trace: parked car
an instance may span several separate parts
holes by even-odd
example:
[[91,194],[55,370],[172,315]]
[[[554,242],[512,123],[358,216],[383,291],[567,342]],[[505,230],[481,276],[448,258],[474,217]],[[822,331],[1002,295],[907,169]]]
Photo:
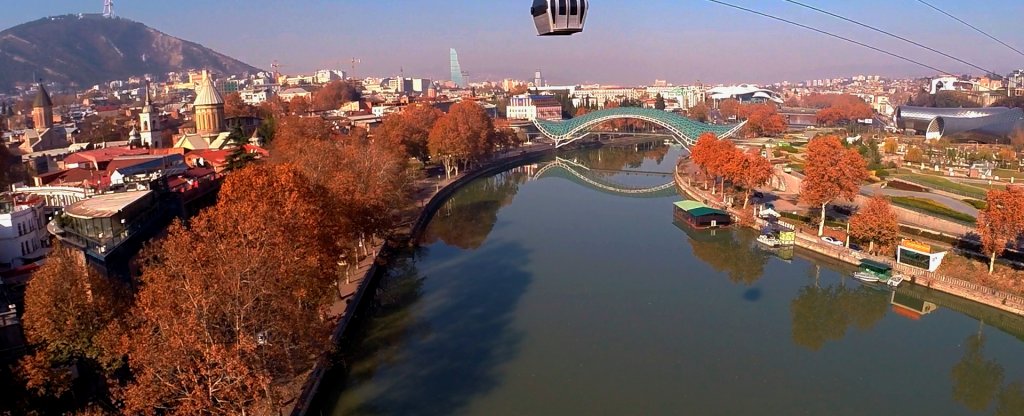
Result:
[[843,246],[844,244],[843,242],[833,237],[829,236],[824,236],[820,239],[827,243],[836,246]]

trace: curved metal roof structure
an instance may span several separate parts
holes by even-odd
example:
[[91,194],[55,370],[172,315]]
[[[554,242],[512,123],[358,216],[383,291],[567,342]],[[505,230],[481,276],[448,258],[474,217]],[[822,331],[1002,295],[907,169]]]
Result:
[[946,138],[959,141],[974,141],[990,143],[1005,142],[1014,131],[1024,129],[1024,111],[1019,108],[996,107],[976,108],[939,108],[902,106],[896,109],[895,117],[897,128],[910,129],[925,133],[926,139],[935,139]]
[[597,125],[611,120],[622,119],[636,119],[646,121],[660,126],[670,131],[678,142],[688,148],[694,144],[697,139],[702,133],[709,132],[715,133],[719,138],[730,137],[741,129],[745,123],[726,125],[715,125],[703,123],[672,113],[661,110],[635,107],[621,107],[597,111],[565,121],[555,121],[536,119],[534,123],[542,134],[555,141],[556,147],[560,147],[582,138],[589,133],[589,129]]

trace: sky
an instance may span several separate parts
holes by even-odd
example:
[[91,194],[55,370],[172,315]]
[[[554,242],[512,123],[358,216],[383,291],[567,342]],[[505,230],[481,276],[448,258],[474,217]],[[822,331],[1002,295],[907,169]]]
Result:
[[[277,59],[284,73],[306,72],[322,68],[350,69],[353,56],[361,61],[354,72],[357,77],[403,75],[441,80],[449,79],[449,48],[456,48],[470,80],[532,79],[534,70],[541,69],[550,84],[596,83],[626,85],[648,84],[658,79],[676,83],[765,83],[876,74],[891,77],[932,76],[935,71],[820,34],[702,0],[592,0],[585,32],[569,37],[537,37],[529,11],[532,0],[180,0],[172,1],[116,0],[115,13],[183,39],[196,42],[265,70]],[[1004,74],[1024,66],[1024,57],[914,0],[802,0],[803,2],[890,31],[979,66]],[[982,74],[969,66],[840,20],[779,0],[725,0],[737,4],[833,32],[920,61],[947,72]],[[1017,30],[1024,7],[1022,0],[927,0],[933,4],[969,22],[1024,52],[1024,32]],[[0,29],[48,16],[102,11],[102,0],[64,0],[5,1]]]

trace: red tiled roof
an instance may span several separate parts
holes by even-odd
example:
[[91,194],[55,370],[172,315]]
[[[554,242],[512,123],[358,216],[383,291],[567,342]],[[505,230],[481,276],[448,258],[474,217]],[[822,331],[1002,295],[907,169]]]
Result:
[[93,163],[110,161],[119,156],[134,155],[141,155],[148,154],[148,150],[143,148],[114,147],[105,148],[83,151],[74,153],[65,158],[64,161],[66,164],[85,163]]
[[59,184],[64,183],[80,183],[92,179],[97,179],[102,173],[91,169],[81,168],[72,168],[55,172],[47,173],[38,176],[43,185]]
[[202,149],[198,150],[193,150],[186,155],[186,159],[193,160],[200,157],[213,166],[219,166],[225,164],[230,153],[230,150],[216,149]]

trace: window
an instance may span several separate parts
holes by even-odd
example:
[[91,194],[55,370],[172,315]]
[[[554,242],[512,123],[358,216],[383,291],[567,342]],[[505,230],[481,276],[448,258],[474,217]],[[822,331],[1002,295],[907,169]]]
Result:
[[579,0],[580,4],[579,6],[580,8],[580,15],[579,15],[581,24],[584,21],[586,13],[587,1],[588,0]]
[[570,4],[570,15],[576,16],[579,13],[578,4],[581,0],[569,0]]
[[531,14],[535,17],[543,16],[547,9],[547,5],[545,0],[535,0],[531,9]]
[[567,13],[568,8],[566,2],[566,0],[559,0],[559,9],[558,14],[564,17]]

